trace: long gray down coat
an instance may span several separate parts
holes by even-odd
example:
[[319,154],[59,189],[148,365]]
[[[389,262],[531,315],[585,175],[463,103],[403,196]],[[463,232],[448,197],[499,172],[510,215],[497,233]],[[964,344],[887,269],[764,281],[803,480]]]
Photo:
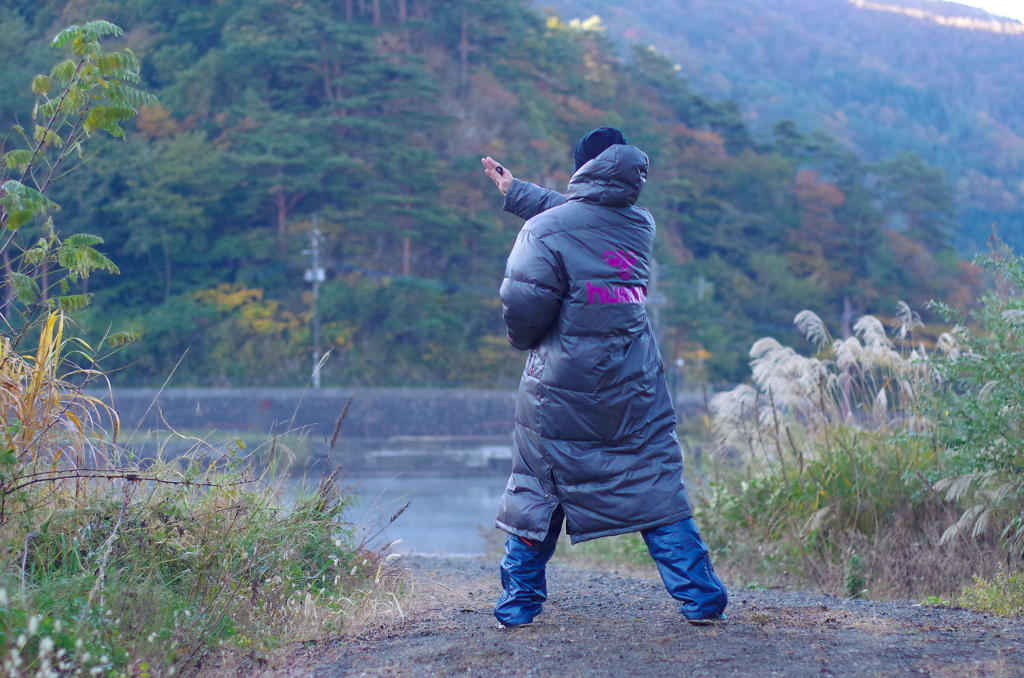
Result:
[[500,293],[509,341],[516,348],[529,351],[516,402],[515,452],[512,472],[496,518],[496,527],[529,540],[543,540],[556,505],[563,506],[572,543],[661,526],[691,517],[691,509],[682,477],[682,459],[675,431],[676,419],[665,379],[664,369],[645,309],[655,223],[649,212],[634,206],[647,177],[648,157],[633,146],[614,145],[579,169],[572,178],[565,195],[516,180],[507,192],[504,209],[527,219],[509,257]]

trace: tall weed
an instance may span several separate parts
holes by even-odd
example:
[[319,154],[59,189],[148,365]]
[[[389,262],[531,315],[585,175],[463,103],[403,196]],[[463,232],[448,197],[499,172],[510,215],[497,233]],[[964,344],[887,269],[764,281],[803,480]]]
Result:
[[[942,532],[954,518],[954,508],[941,496],[932,481],[948,469],[948,454],[930,433],[934,429],[920,403],[942,385],[935,359],[914,336],[922,324],[906,305],[901,305],[892,337],[879,319],[865,315],[854,326],[855,335],[843,340],[832,339],[819,317],[806,310],[798,315],[795,323],[818,348],[817,356],[805,357],[771,339],[761,339],[751,350],[752,382],[715,398],[713,426],[720,482],[712,484],[703,513],[709,541],[745,578],[760,580],[776,571],[798,572],[826,590],[848,596],[902,597],[935,592],[952,593],[973,574],[993,569],[992,545],[966,539],[947,548],[940,546]],[[938,337],[939,354],[955,345],[951,335]]]
[[[27,357],[7,349],[0,364],[3,385],[0,481],[0,549],[4,550],[0,579],[0,659],[7,675],[142,674],[156,675],[193,670],[224,649],[257,653],[288,641],[321,639],[337,631],[347,616],[369,602],[391,599],[400,581],[390,561],[363,548],[345,514],[353,500],[339,489],[336,475],[328,475],[287,507],[274,487],[278,450],[268,450],[264,471],[236,443],[211,454],[212,447],[200,440],[191,451],[176,458],[133,458],[130,447],[117,444],[103,425],[116,416],[101,403],[80,394],[81,372],[61,359],[69,341],[62,336],[63,316],[54,313],[45,324],[37,352]],[[384,612],[401,613],[397,605]]]

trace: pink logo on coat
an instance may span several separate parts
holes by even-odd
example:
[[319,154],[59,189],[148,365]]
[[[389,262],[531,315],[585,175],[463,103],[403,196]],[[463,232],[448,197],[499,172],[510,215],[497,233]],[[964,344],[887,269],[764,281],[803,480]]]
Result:
[[610,265],[620,269],[619,277],[623,280],[628,280],[631,276],[631,268],[635,265],[637,258],[635,254],[629,251],[617,250],[610,250],[603,253],[604,260]]
[[587,281],[586,285],[588,297],[587,303],[591,305],[596,303],[603,304],[615,304],[619,303],[632,304],[645,304],[647,300],[647,292],[645,287],[602,287]]

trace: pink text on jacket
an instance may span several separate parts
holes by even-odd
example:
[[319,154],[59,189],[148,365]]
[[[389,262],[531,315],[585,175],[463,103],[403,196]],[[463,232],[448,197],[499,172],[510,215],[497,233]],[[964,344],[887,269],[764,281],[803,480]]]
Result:
[[618,303],[633,304],[645,304],[647,300],[646,287],[606,287],[595,285],[588,281],[586,285],[588,299],[587,304],[614,304]]

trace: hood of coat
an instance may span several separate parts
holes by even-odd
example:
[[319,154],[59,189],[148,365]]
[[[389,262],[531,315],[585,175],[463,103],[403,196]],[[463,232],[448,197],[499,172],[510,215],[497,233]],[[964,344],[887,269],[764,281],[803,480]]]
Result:
[[649,162],[648,156],[635,147],[627,145],[613,145],[581,167],[571,178],[566,195],[567,200],[584,200],[612,207],[634,205],[641,193],[647,177]]

